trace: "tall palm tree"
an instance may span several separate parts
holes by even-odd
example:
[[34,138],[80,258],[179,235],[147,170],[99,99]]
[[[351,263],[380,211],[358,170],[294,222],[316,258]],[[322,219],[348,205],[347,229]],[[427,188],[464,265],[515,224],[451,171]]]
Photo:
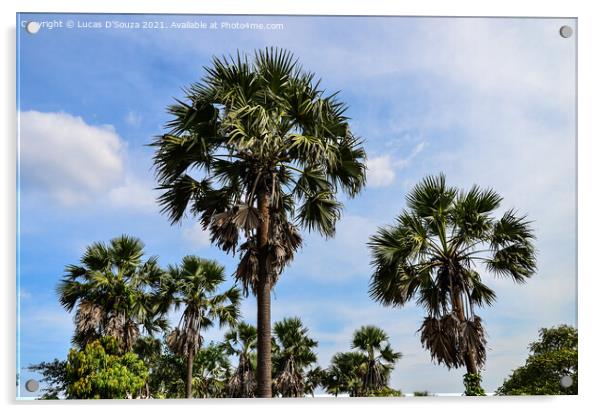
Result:
[[487,272],[497,276],[508,277],[520,285],[533,275],[536,269],[535,250],[533,244],[534,234],[529,221],[512,209],[500,215],[495,214],[503,199],[495,191],[474,186],[467,192],[446,184],[445,175],[425,177],[407,196],[408,209],[400,214],[393,226],[380,228],[370,240],[374,271],[371,281],[370,293],[373,299],[390,306],[403,306],[414,298],[427,312],[421,327],[421,341],[436,362],[445,364],[448,368],[465,366],[469,375],[478,375],[486,359],[485,334],[481,319],[475,312],[475,308],[493,304],[496,296],[493,290],[483,283],[480,273]]
[[238,397],[249,398],[255,396],[256,384],[255,374],[256,368],[257,331],[255,327],[244,322],[239,322],[237,325],[225,334],[224,341],[222,345],[227,355],[238,357],[238,365],[228,384],[228,393],[229,397]]
[[352,348],[357,350],[365,356],[366,367],[364,369],[362,380],[362,389],[364,394],[368,394],[373,391],[377,391],[382,389],[388,385],[390,374],[394,367],[394,364],[402,357],[401,353],[394,351],[389,342],[389,337],[381,328],[374,326],[363,326],[354,332],[352,343]]
[[153,291],[161,275],[161,271],[154,256],[143,261],[144,245],[139,239],[129,236],[123,235],[112,240],[107,244],[98,241],[87,247],[81,259],[81,265],[67,265],[66,274],[58,284],[57,291],[61,305],[69,312],[76,310],[75,317],[76,329],[73,342],[82,348],[102,336],[113,336],[125,351],[131,351],[140,333],[141,326],[151,334],[168,326],[153,300]]
[[304,327],[301,320],[296,317],[292,318],[286,318],[274,324],[274,353],[273,360],[275,374],[274,383],[275,392],[283,397],[302,397],[306,394],[309,368],[313,364],[318,360],[314,350],[319,343],[308,336],[308,329]]
[[172,223],[180,222],[187,210],[200,221],[201,227],[210,232],[212,242],[227,252],[239,252],[242,256],[235,276],[242,282],[245,294],[250,290],[257,298],[258,361],[258,396],[271,398],[271,304],[270,293],[285,265],[291,262],[302,241],[298,226],[317,231],[327,237],[333,236],[342,207],[335,197],[340,190],[353,198],[365,184],[365,154],[361,142],[351,132],[345,112],[347,107],[337,99],[336,94],[326,95],[313,74],[304,70],[290,52],[273,48],[255,52],[253,59],[240,55],[228,58],[214,58],[203,79],[188,88],[186,100],[170,106],[169,111],[174,117],[167,125],[169,132],[157,138],[152,145],[156,147],[154,161],[159,188],[164,191],[159,201]]
[[233,287],[222,293],[217,293],[218,287],[225,281],[224,268],[214,261],[205,260],[195,256],[185,256],[180,266],[170,265],[162,279],[160,297],[166,305],[173,304],[175,311],[183,306],[183,312],[177,327],[167,337],[167,344],[173,352],[186,358],[187,365],[186,398],[192,397],[193,372],[194,359],[203,342],[202,332],[213,326],[216,319],[221,327],[227,325],[234,325],[239,317],[239,307],[240,291]]

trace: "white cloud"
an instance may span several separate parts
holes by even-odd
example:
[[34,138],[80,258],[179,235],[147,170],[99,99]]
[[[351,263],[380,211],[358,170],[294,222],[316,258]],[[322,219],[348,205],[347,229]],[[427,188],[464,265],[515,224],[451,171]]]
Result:
[[45,113],[34,111],[20,112],[20,169],[25,189],[47,194],[64,204],[69,205],[89,199],[92,194],[106,191],[120,182],[123,172],[124,143],[111,126],[93,126],[88,124],[81,118],[65,113]]
[[297,255],[293,264],[296,273],[301,273],[316,281],[328,283],[335,281],[342,281],[366,276],[370,270],[370,257],[367,245],[369,238],[376,231],[377,223],[372,219],[357,215],[347,214],[336,225],[336,236],[332,239],[325,239],[320,234],[314,233],[304,236],[304,245],[301,253]]
[[194,246],[199,248],[203,248],[211,245],[210,235],[208,231],[203,230],[199,224],[198,224],[187,227],[182,230],[182,235],[186,241],[190,243]]
[[132,178],[127,178],[125,183],[110,190],[109,195],[109,199],[113,206],[130,208],[139,210],[156,211],[158,212],[159,209],[156,202],[156,194],[152,189],[152,184],[144,182],[138,179]]
[[417,143],[412,150],[408,156],[399,160],[395,162],[395,165],[400,168],[404,168],[408,166],[415,157],[417,156],[422,152],[426,145],[426,141],[420,141],[422,142]]
[[48,196],[63,206],[76,206],[87,205],[94,201],[95,205],[157,212],[153,184],[137,177],[130,168],[126,170],[126,165],[135,163],[129,159],[126,142],[119,136],[111,125],[94,126],[86,123],[84,119],[65,113],[28,111],[20,113],[20,169],[22,178],[21,187],[24,193],[36,196]]
[[126,116],[125,120],[127,124],[134,127],[138,127],[141,123],[142,119],[142,115],[137,112],[133,111],[129,111]]
[[26,300],[31,298],[32,297],[31,293],[24,288],[20,288],[18,294],[20,299],[22,300]]
[[395,172],[393,164],[389,155],[384,155],[371,158],[368,159],[367,164],[367,185],[374,187],[388,186],[395,180]]
[[[372,157],[367,159],[367,185],[370,187],[383,187],[391,185],[395,181],[396,171],[405,168],[410,165],[413,159],[420,154],[427,144],[424,140],[416,143],[408,155],[404,157],[400,156],[394,160],[390,154]],[[395,152],[399,152],[397,148]]]

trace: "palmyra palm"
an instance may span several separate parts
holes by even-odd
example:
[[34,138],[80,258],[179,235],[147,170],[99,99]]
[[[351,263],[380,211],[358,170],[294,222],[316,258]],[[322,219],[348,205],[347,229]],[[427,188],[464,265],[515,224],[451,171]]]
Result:
[[390,374],[394,367],[394,364],[402,357],[401,353],[394,351],[389,342],[389,336],[381,328],[369,325],[370,326],[364,326],[354,332],[352,343],[352,348],[358,351],[366,357],[365,361],[366,365],[362,379],[362,389],[364,394],[369,394],[371,391],[380,390],[388,385]]
[[61,305],[70,312],[76,309],[75,316],[76,329],[73,342],[82,348],[87,344],[103,336],[110,336],[115,338],[123,350],[131,350],[139,336],[141,327],[151,334],[166,327],[167,323],[154,302],[152,293],[161,275],[161,270],[157,264],[156,258],[152,257],[144,261],[144,244],[137,238],[124,235],[111,240],[108,244],[97,242],[87,247],[81,259],[81,265],[67,265],[66,274],[58,284],[57,291]]
[[400,214],[393,226],[380,228],[370,241],[374,270],[369,294],[376,300],[386,305],[403,306],[414,298],[427,312],[421,327],[421,342],[430,352],[433,360],[450,368],[465,366],[469,375],[477,375],[486,358],[486,340],[481,318],[475,313],[476,307],[491,306],[496,298],[494,291],[483,283],[481,273],[488,272],[499,277],[507,277],[519,284],[524,283],[536,270],[535,250],[533,244],[534,235],[529,221],[512,209],[496,217],[494,213],[503,200],[495,191],[474,186],[466,192],[447,185],[444,175],[425,177],[407,196],[408,209]]
[[214,261],[205,260],[195,256],[185,256],[179,266],[170,265],[161,280],[161,287],[159,298],[167,308],[171,303],[176,310],[184,308],[177,327],[167,337],[167,343],[173,352],[186,358],[187,365],[186,386],[186,398],[192,397],[193,374],[194,359],[203,342],[202,332],[214,325],[214,320],[218,321],[220,326],[235,325],[239,316],[239,307],[240,291],[233,287],[221,293],[217,291],[225,279],[224,268]]
[[308,375],[310,371],[315,375],[314,371],[309,369],[313,364],[317,362],[317,356],[314,351],[319,343],[308,336],[308,329],[304,326],[299,318],[295,317],[292,318],[286,318],[274,324],[274,353],[273,360],[275,376],[274,379],[274,388],[276,393],[284,397],[302,397],[307,393],[313,393],[313,389],[310,381]]
[[186,101],[179,101],[168,109],[174,117],[168,124],[169,132],[154,140],[156,176],[163,193],[158,200],[172,223],[180,222],[188,211],[199,220],[202,228],[210,232],[212,242],[227,252],[240,252],[241,259],[235,275],[242,282],[245,293],[250,290],[257,298],[258,359],[258,397],[271,397],[271,291],[286,264],[290,263],[301,244],[300,227],[318,231],[325,236],[333,236],[342,207],[335,197],[340,190],[353,198],[365,184],[365,153],[359,140],[351,133],[345,113],[346,108],[334,95],[326,95],[313,74],[304,70],[291,53],[273,47],[255,53],[251,60],[244,55],[222,59],[214,58],[203,79],[186,89]]
[[239,322],[236,326],[226,333],[222,347],[227,355],[238,357],[238,363],[237,367],[230,379],[228,385],[228,393],[229,397],[241,397],[245,398],[254,397],[256,389],[256,377],[255,379],[256,363],[257,331],[255,327],[244,322]]

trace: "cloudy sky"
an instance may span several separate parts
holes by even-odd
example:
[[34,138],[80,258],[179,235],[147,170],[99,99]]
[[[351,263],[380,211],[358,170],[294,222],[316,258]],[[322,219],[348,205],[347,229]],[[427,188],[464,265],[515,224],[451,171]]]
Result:
[[[355,200],[345,200],[345,210],[335,238],[327,241],[314,234],[306,234],[304,248],[279,281],[273,296],[273,320],[299,315],[319,342],[319,363],[325,368],[335,352],[349,349],[352,332],[362,325],[377,324],[389,333],[393,347],[404,354],[393,373],[391,386],[410,392],[421,390],[444,393],[461,393],[463,373],[432,364],[416,333],[424,313],[413,304],[402,309],[385,308],[371,301],[367,293],[371,272],[366,240],[378,227],[392,222],[405,206],[405,193],[425,175],[444,172],[452,184],[465,188],[475,184],[496,189],[504,198],[503,209],[516,208],[533,220],[537,236],[538,272],[525,286],[485,275],[499,298],[492,308],[480,310],[488,332],[488,360],[483,374],[485,390],[493,393],[510,371],[525,361],[528,343],[536,338],[538,329],[564,323],[576,325],[576,230],[575,39],[558,36],[559,26],[577,24],[571,19],[509,19],[309,17],[40,15],[20,15],[22,21],[63,21],[63,29],[42,27],[36,35],[18,31],[18,79],[20,148],[19,295],[20,309],[19,362],[23,378],[33,376],[25,368],[32,363],[66,357],[73,328],[71,316],[58,305],[54,289],[67,264],[76,264],[87,245],[126,233],[142,238],[149,255],[159,255],[161,264],[177,263],[187,253],[221,261],[231,275],[237,261],[211,246],[208,237],[193,220],[171,227],[156,205],[149,143],[169,118],[164,108],[182,95],[181,88],[200,79],[211,57],[275,45],[292,50],[306,68],[317,73],[327,91],[340,91],[340,98],[348,104],[353,131],[364,139],[368,157],[368,187]],[[78,22],[98,22],[103,26],[115,20],[126,22],[213,22],[283,24],[282,30],[224,29],[77,29]],[[254,297],[243,302],[243,317],[254,323]],[[207,339],[219,339],[224,332],[208,331]],[[65,28],[69,20],[77,27]]]

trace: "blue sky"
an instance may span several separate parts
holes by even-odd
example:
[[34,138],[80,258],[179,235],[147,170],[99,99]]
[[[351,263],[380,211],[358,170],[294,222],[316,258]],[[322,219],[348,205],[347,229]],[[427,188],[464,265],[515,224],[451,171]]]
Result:
[[[368,186],[358,199],[345,200],[345,210],[335,238],[327,241],[314,234],[306,234],[304,247],[274,290],[273,320],[300,315],[319,344],[319,363],[325,368],[334,352],[348,350],[352,331],[364,324],[378,324],[390,334],[393,347],[404,354],[392,375],[392,385],[405,391],[462,392],[462,373],[432,364],[416,333],[424,313],[413,305],[400,309],[385,308],[369,300],[370,257],[365,242],[378,226],[390,223],[405,206],[404,195],[426,174],[445,172],[451,183],[464,188],[475,184],[493,187],[506,198],[502,209],[517,208],[533,219],[537,237],[539,271],[526,285],[518,286],[508,280],[485,277],[499,295],[493,308],[481,310],[489,336],[488,360],[483,374],[486,391],[494,391],[513,368],[522,364],[539,328],[563,323],[576,324],[576,255],[575,36],[566,40],[558,35],[559,26],[576,22],[569,19],[496,19],[316,17],[24,15],[21,20],[123,21],[283,23],[284,30],[206,30],[184,29],[142,30],[42,28],[35,36],[18,30],[20,142],[20,229],[19,233],[20,363],[24,379],[32,374],[22,369],[32,363],[66,356],[72,331],[71,315],[60,308],[53,291],[67,264],[77,263],[86,245],[125,233],[142,238],[149,255],[158,255],[162,264],[176,263],[189,252],[221,261],[232,274],[237,261],[209,244],[208,238],[192,220],[171,227],[156,205],[149,143],[169,118],[164,108],[182,95],[181,88],[199,80],[212,55],[245,52],[272,45],[290,49],[306,68],[317,73],[328,91],[341,90],[340,99],[348,103],[353,131],[364,139],[369,158]],[[244,317],[254,323],[254,297],[249,297],[243,304]],[[208,331],[208,339],[220,339],[222,331]]]

